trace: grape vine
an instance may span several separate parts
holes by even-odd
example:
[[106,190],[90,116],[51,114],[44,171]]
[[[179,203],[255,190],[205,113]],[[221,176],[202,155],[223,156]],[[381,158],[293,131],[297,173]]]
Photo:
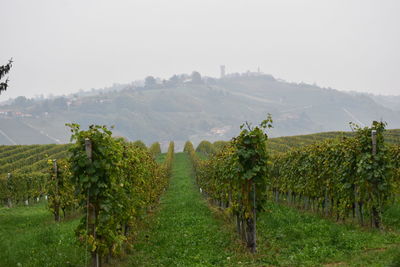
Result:
[[79,240],[86,245],[91,253],[93,265],[101,263],[104,259],[108,260],[113,256],[121,254],[130,237],[130,231],[141,217],[156,203],[168,184],[168,180],[174,149],[173,142],[170,143],[167,158],[162,166],[158,165],[145,147],[127,142],[121,138],[117,139],[112,137],[112,133],[106,126],[91,125],[87,131],[81,130],[78,124],[69,124],[72,132],[72,139],[76,143],[70,148],[71,156],[70,163],[73,183],[81,200],[80,205],[87,215],[83,217],[76,231]]
[[220,206],[227,207],[231,213],[236,218],[237,226],[237,230],[252,252],[256,252],[256,213],[262,206],[263,197],[265,186],[265,178],[268,168],[267,164],[268,156],[267,150],[265,145],[268,137],[264,131],[272,126],[272,120],[269,115],[259,126],[253,127],[247,123],[241,126],[241,132],[237,137],[233,138],[229,144],[223,146],[217,153],[212,155],[208,160],[200,160],[193,148],[193,146],[189,141],[185,145],[184,151],[189,154],[193,164],[197,184],[205,194],[219,204]]

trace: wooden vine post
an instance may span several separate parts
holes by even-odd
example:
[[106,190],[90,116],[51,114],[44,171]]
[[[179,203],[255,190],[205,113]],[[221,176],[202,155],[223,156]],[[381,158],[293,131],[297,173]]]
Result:
[[[88,233],[90,233],[93,237],[95,241],[96,239],[96,214],[95,203],[92,203],[90,197],[90,192],[88,187],[87,198],[87,215],[88,229]],[[90,139],[89,138],[85,138],[85,148],[86,154],[91,164],[92,160],[92,143]],[[99,255],[96,248],[96,250],[91,252],[91,266],[94,267],[100,267],[100,264]]]
[[355,199],[354,203],[355,215],[359,224],[362,225],[364,225],[363,217],[362,206],[362,202],[363,201],[359,200],[359,188],[356,184],[354,187],[354,199]]
[[[372,212],[371,217],[372,221],[371,222],[374,226],[375,227],[379,229],[380,227],[380,213],[379,206],[378,208],[375,202],[372,207],[371,214]],[[376,130],[372,130],[371,132],[372,150],[372,159],[374,162],[376,157],[377,151],[377,132]],[[378,184],[374,185],[377,186],[378,186]]]
[[12,179],[11,173],[8,173],[7,176],[7,186],[9,193],[7,201],[7,204],[8,208],[11,208],[12,206],[11,191],[12,193],[11,177]]
[[254,181],[252,184],[252,188],[253,214],[252,220],[249,225],[249,244],[251,244],[251,252],[254,253],[257,251],[256,229],[256,189]]
[[60,222],[60,205],[59,182],[58,171],[57,160],[55,159],[53,159],[53,167],[55,183],[55,191],[54,196],[55,200],[54,205],[54,212],[55,220],[56,222]]

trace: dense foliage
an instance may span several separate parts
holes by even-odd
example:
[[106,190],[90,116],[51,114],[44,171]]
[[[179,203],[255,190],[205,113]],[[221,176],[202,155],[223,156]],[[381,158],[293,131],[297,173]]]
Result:
[[[292,148],[297,147],[301,147],[319,142],[326,140],[337,138],[348,137],[355,137],[355,132],[338,132],[325,132],[305,135],[289,136],[282,137],[270,138],[267,145],[269,150],[273,153],[283,153],[288,152]],[[392,130],[387,130],[383,133],[386,143],[393,144],[400,144],[400,130],[396,129],[390,129]]]
[[[271,145],[263,131],[272,120],[268,120],[259,127],[242,126],[242,132],[227,144],[220,144],[218,149],[214,146],[214,153],[207,154],[207,159],[203,160],[204,149],[195,151],[191,143],[187,142],[184,149],[191,157],[197,183],[201,191],[215,203],[231,212],[237,219],[237,229],[252,251],[252,219],[255,219],[255,211],[264,208],[265,201],[272,200],[307,209],[342,220],[350,219],[364,225],[368,223],[377,228],[382,228],[382,214],[399,191],[399,165],[400,151],[399,146],[385,143],[385,122],[373,122],[372,126],[362,128],[352,123],[353,133],[329,133],[320,135],[322,141],[316,142],[316,138],[307,138],[310,145],[298,146],[298,138],[294,138],[286,145],[294,147],[285,153],[277,153],[285,150],[277,151],[269,156]],[[389,135],[392,143],[394,137]],[[213,148],[207,148],[209,152]]]
[[389,151],[390,158],[392,163],[392,174],[394,178],[394,185],[393,183],[395,194],[400,194],[400,142],[399,144],[390,146]]
[[136,148],[146,149],[147,149],[147,148],[144,142],[140,140],[136,140],[138,141],[133,142],[133,146],[138,147]]
[[[365,224],[365,215],[371,219],[371,224],[379,228],[381,224],[381,213],[391,199],[393,192],[392,186],[394,177],[390,165],[390,157],[387,147],[384,143],[383,133],[386,125],[380,122],[374,122],[372,126],[363,128],[355,127],[355,134],[351,137],[334,139],[291,150],[287,153],[278,155],[271,159],[271,173],[266,178],[270,191],[273,192],[276,200],[282,195],[291,204],[302,204],[304,208],[321,211],[328,215],[334,216],[338,219],[357,218],[360,224]],[[376,131],[376,153],[373,152],[371,136],[372,131]]]
[[37,202],[39,198],[45,195],[47,191],[45,185],[48,179],[48,175],[42,172],[36,172],[24,173],[16,172],[18,173],[11,174],[11,173],[4,178],[0,179],[0,194],[2,202],[7,204],[10,208],[15,204],[27,204]]
[[47,183],[48,202],[48,206],[54,215],[55,221],[61,221],[61,210],[64,218],[66,216],[66,212],[70,212],[75,210],[78,206],[79,200],[78,196],[75,193],[75,187],[71,180],[71,174],[70,165],[68,161],[64,159],[60,160],[48,161],[50,178]]
[[238,231],[246,242],[251,251],[255,252],[256,248],[255,237],[255,230],[256,210],[261,207],[260,202],[264,199],[261,197],[265,188],[265,177],[267,173],[267,165],[268,153],[265,145],[268,137],[264,130],[271,127],[272,120],[270,116],[258,126],[253,127],[247,123],[241,126],[241,133],[236,137],[223,149],[207,160],[201,161],[197,156],[191,143],[187,142],[184,149],[191,157],[194,167],[197,184],[206,194],[222,206],[228,206],[230,210],[237,220]]
[[205,155],[210,155],[214,153],[215,153],[215,149],[212,143],[204,140],[200,142],[196,149],[196,152],[201,153]]
[[139,218],[158,201],[160,195],[165,189],[168,183],[168,176],[173,154],[173,143],[171,142],[166,161],[162,166],[157,164],[147,150],[127,142],[122,139],[116,139],[112,137],[112,132],[104,126],[90,126],[88,130],[84,131],[76,124],[70,124],[73,139],[76,143],[70,149],[72,156],[70,161],[73,183],[81,199],[80,207],[84,210],[86,215],[82,219],[77,230],[77,234],[82,243],[88,245],[88,250],[92,252],[92,261],[99,261],[106,256],[113,256],[121,253],[132,229]]
[[229,145],[229,142],[227,141],[215,141],[213,144],[214,150],[217,152],[222,150],[227,146]]
[[3,146],[0,150],[0,197],[1,201],[10,207],[19,204],[27,204],[36,203],[40,198],[44,198],[47,194],[47,183],[49,176],[47,170],[47,162],[49,158],[54,159],[66,158],[68,145],[31,145],[29,146]]
[[155,158],[159,155],[161,154],[161,147],[159,142],[157,142],[153,143],[149,148],[149,151],[151,155]]

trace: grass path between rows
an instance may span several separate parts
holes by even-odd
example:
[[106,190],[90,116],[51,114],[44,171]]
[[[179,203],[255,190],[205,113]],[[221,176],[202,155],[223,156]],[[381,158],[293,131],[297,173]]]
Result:
[[210,210],[193,183],[191,175],[191,165],[186,153],[176,153],[174,158],[170,187],[162,198],[159,210],[147,221],[148,227],[139,234],[130,257],[126,266],[238,266],[241,254],[238,250],[242,247],[238,242],[234,233],[224,227],[223,221],[216,218]]

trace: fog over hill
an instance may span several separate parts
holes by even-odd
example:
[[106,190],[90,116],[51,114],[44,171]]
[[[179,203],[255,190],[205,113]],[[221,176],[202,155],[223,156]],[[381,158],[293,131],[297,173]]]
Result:
[[349,121],[362,125],[369,125],[372,120],[382,120],[388,122],[388,128],[400,128],[400,97],[387,97],[356,93],[349,93],[327,88],[321,88],[315,85],[292,83],[277,79],[270,75],[258,73],[231,74],[218,79],[200,76],[196,71],[192,75],[175,75],[167,80],[156,79],[147,77],[144,84],[136,83],[124,85],[116,85],[110,88],[77,93],[68,96],[38,99],[17,98],[0,106],[0,144],[64,143],[69,142],[70,133],[64,124],[68,122],[76,122],[85,127],[91,124],[115,125],[114,134],[133,140],[141,139],[148,144],[157,141],[164,143],[173,140],[180,144],[189,139],[195,143],[201,140],[226,140],[239,133],[239,126],[245,121],[257,123],[266,117],[267,113],[271,113],[274,121],[274,127],[271,131],[271,136],[283,136],[342,130],[350,130]]

